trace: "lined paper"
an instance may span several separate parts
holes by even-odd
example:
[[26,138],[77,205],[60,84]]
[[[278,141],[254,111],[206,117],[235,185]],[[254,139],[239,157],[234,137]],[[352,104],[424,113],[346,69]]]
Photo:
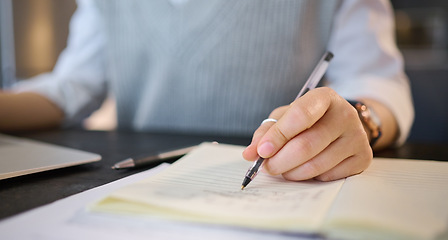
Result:
[[261,173],[243,190],[239,189],[245,173],[252,163],[243,160],[241,154],[244,148],[239,146],[203,144],[200,147],[157,175],[134,184],[129,185],[114,192],[93,206],[91,210],[124,215],[139,215],[143,217],[156,218],[232,226],[293,233],[312,233],[331,238],[342,239],[448,239],[448,164],[444,162],[397,159],[374,159],[370,167],[362,173],[343,180],[328,182],[309,181],[299,182],[285,181],[281,176],[271,176]]
[[[380,239],[448,239],[448,163],[444,162],[420,160],[386,159],[376,158],[368,169],[361,174],[348,178],[341,190],[340,195],[336,198],[334,206],[330,211],[325,225],[333,235],[345,239],[348,235],[356,239]],[[447,234],[442,237],[437,235]]]
[[343,180],[330,182],[309,181],[297,182],[286,181],[280,176],[272,176],[262,173],[243,190],[241,190],[241,183],[247,170],[253,164],[242,159],[241,154],[244,148],[240,146],[204,143],[198,148],[177,162],[160,174],[156,176],[120,189],[93,206],[92,210],[132,214],[145,214],[177,219],[211,223],[227,224],[246,227],[292,231],[298,230],[305,231],[315,231],[320,225],[343,183]]

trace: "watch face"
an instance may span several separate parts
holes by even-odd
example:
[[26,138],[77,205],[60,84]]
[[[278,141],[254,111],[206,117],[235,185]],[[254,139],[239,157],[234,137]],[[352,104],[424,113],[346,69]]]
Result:
[[371,137],[370,141],[371,147],[378,140],[381,135],[381,123],[380,119],[376,113],[371,109],[368,108],[364,103],[357,101],[349,101],[350,104],[356,109],[361,120],[363,124],[368,130],[370,133],[370,137]]
[[378,139],[380,138],[381,134],[381,123],[380,119],[377,114],[373,110],[366,107],[366,112],[368,116],[365,118],[367,123],[367,125],[370,129],[371,133],[370,145],[373,146]]
[[381,126],[381,121],[379,117],[374,110],[373,110],[369,108],[370,115],[371,119],[378,127]]

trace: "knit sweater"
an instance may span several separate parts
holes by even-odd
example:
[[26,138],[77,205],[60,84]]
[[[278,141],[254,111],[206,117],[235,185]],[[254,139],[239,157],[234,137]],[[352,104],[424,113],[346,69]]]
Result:
[[165,0],[137,1],[108,1],[97,1],[106,35],[107,70],[109,83],[117,103],[118,127],[139,130],[190,132],[201,132],[227,134],[251,134],[261,122],[276,107],[288,104],[294,99],[318,60],[325,51],[338,1],[301,1],[293,0],[271,1],[249,0],[242,1],[214,0],[196,0],[176,9]]
[[116,97],[119,128],[140,131],[164,131],[236,135],[250,135],[269,114],[275,108],[293,101],[320,57],[328,49],[335,54],[326,75],[326,83],[345,99],[370,98],[382,103],[391,110],[398,124],[399,130],[398,145],[405,141],[411,127],[414,115],[409,83],[404,71],[402,58],[394,42],[394,31],[391,4],[386,0],[326,0],[189,0],[186,4],[177,5],[167,0],[78,0],[79,7],[72,19],[67,47],[61,55],[52,73],[40,75],[29,81],[22,81],[16,86],[15,91],[33,91],[45,96],[61,108],[65,114],[64,126],[78,123],[100,106],[107,93],[111,92]]

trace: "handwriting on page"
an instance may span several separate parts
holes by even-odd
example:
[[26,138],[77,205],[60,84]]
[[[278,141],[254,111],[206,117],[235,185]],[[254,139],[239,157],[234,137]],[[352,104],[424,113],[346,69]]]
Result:
[[132,197],[138,201],[142,200],[149,205],[156,207],[173,208],[183,211],[208,214],[233,216],[238,215],[268,216],[289,217],[303,215],[304,218],[318,215],[318,213],[328,208],[342,183],[337,181],[326,183],[315,181],[293,182],[284,180],[281,176],[270,176],[261,172],[256,180],[246,189],[240,190],[241,182],[245,171],[252,163],[242,160],[239,152],[237,157],[231,157],[227,154],[217,155],[213,158],[208,157],[192,156],[174,164],[163,174],[122,191],[117,197]]
[[[244,191],[238,190],[225,190],[200,187],[200,188],[191,186],[187,188],[183,185],[174,184],[156,184],[151,187],[152,190],[149,197],[152,199],[157,199],[159,202],[179,204],[187,206],[191,209],[194,204],[203,209],[207,208],[224,206],[229,209],[247,212],[248,211],[257,211],[270,212],[274,211],[279,213],[285,211],[286,214],[292,210],[301,208],[302,206],[309,207],[312,203],[320,204],[322,199],[325,195],[325,189],[321,187],[307,188],[300,189],[300,185],[293,191],[286,191],[283,189],[248,189]],[[278,203],[281,203],[282,207],[280,209]],[[208,206],[200,206],[205,203]],[[301,185],[299,182],[295,184]]]
[[278,224],[286,218],[293,224],[300,221],[315,225],[322,220],[344,181],[323,182],[313,181],[293,182],[284,180],[281,176],[271,176],[261,172],[253,182],[244,190],[240,189],[242,180],[246,171],[252,163],[241,159],[242,146],[205,145],[193,152],[174,164],[164,172],[147,180],[128,186],[113,193],[110,197],[124,204],[113,205],[139,212],[138,207],[145,208],[146,212],[157,213],[173,216],[177,214],[180,218],[184,219],[190,216],[195,219],[201,218],[207,222],[211,219],[218,222],[241,221],[236,224],[247,224],[241,220],[250,218],[251,222],[260,221],[267,226],[270,219]]

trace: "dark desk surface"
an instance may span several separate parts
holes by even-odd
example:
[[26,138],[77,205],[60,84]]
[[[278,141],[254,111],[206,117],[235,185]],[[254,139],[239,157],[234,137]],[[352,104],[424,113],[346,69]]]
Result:
[[[159,151],[197,144],[206,141],[217,141],[223,143],[246,145],[250,142],[250,138],[238,137],[223,137],[180,135],[153,133],[115,132],[109,132],[74,130],[68,131],[51,131],[21,134],[17,135],[29,138],[101,154],[103,159],[99,162],[39,173],[4,180],[0,180],[0,220],[36,207],[44,205],[63,198],[113,181],[158,165],[156,164],[137,169],[116,171],[110,168],[113,164],[131,156],[143,154],[152,154]],[[448,144],[408,144],[398,149],[386,150],[375,155],[379,157],[444,160],[448,160]]]

